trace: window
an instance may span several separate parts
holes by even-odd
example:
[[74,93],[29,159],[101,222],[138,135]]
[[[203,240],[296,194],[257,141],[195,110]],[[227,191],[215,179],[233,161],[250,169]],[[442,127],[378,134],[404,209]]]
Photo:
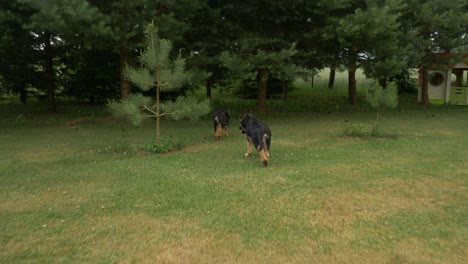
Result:
[[431,74],[430,73],[429,80],[430,85],[436,87],[436,86],[440,86],[444,81],[444,77],[440,72],[436,72]]

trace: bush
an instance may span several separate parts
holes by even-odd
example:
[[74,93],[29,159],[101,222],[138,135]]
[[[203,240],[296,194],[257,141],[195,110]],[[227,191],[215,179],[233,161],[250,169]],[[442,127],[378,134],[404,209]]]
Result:
[[391,82],[387,85],[387,89],[383,89],[378,83],[374,83],[368,90],[368,95],[367,93],[366,101],[374,108],[380,111],[384,108],[390,108],[395,109],[398,105],[398,97],[396,83]]
[[418,84],[417,80],[418,79],[411,77],[415,75],[414,70],[410,69],[406,69],[401,73],[389,79],[392,82],[396,83],[396,84],[398,88],[398,94],[413,94],[413,95],[418,93]]
[[374,136],[377,129],[377,127],[376,126],[360,123],[358,124],[352,124],[344,129],[343,135],[345,136],[356,137],[370,137]]
[[357,123],[359,124],[351,124],[343,129],[342,137],[343,136],[349,137],[368,138],[378,138],[397,139],[399,135],[391,133],[388,133],[380,128],[381,127],[376,125],[372,125],[361,123]]
[[374,108],[376,109],[376,117],[375,126],[377,126],[381,118],[381,113],[383,109],[388,108],[395,109],[398,105],[398,96],[396,84],[391,82],[387,85],[387,89],[383,89],[378,83],[374,83],[368,90],[368,94],[365,100]]
[[151,153],[166,153],[173,149],[173,144],[171,140],[167,138],[161,138],[159,143],[156,142],[156,140],[152,140],[148,143],[144,144],[143,149],[144,150]]

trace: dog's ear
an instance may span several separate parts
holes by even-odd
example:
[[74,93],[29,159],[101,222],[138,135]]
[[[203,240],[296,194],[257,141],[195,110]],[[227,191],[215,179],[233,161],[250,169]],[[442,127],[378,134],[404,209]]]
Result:
[[241,121],[245,119],[248,114],[245,112],[241,112],[239,119]]
[[249,109],[242,111],[240,115],[241,119],[247,117],[245,116],[250,116],[251,114],[251,110]]

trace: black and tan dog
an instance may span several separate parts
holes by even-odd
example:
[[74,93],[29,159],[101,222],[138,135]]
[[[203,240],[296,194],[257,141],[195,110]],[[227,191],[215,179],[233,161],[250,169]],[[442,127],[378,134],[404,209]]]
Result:
[[252,144],[256,148],[260,156],[260,158],[264,166],[268,166],[270,154],[271,132],[269,127],[251,114],[247,113],[240,116],[240,125],[239,129],[243,132],[242,133],[247,135],[248,146],[247,151],[244,156],[248,157],[252,155]]
[[224,129],[226,137],[227,136],[229,136],[228,126],[229,126],[230,119],[230,115],[229,111],[226,111],[222,109],[218,109],[214,112],[213,116],[215,139],[217,140],[221,140],[222,134],[222,130]]

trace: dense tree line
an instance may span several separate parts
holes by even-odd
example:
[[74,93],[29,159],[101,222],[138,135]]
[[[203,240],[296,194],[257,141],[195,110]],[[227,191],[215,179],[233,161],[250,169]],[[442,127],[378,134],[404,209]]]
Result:
[[211,97],[211,86],[225,82],[233,77],[256,83],[255,92],[259,108],[266,104],[269,79],[285,83],[294,79],[300,70],[319,70],[329,66],[332,75],[337,67],[345,67],[348,72],[349,103],[357,104],[355,72],[360,67],[368,76],[374,78],[384,86],[388,80],[401,75],[408,67],[422,69],[422,91],[423,103],[428,103],[427,86],[427,72],[435,52],[467,52],[468,3],[463,0],[405,0],[318,0],[314,1],[296,0],[240,0],[236,1],[214,0],[64,0],[1,0],[0,8],[0,93],[18,94],[24,104],[29,96],[46,97],[50,111],[56,111],[56,94],[90,101],[128,97],[133,87],[123,74],[126,64],[134,65],[144,42],[144,31],[147,24],[153,22],[157,27],[161,36],[174,42],[174,57],[182,54],[188,58],[187,66],[200,74],[187,86],[194,86],[203,81],[207,91],[207,97]]

